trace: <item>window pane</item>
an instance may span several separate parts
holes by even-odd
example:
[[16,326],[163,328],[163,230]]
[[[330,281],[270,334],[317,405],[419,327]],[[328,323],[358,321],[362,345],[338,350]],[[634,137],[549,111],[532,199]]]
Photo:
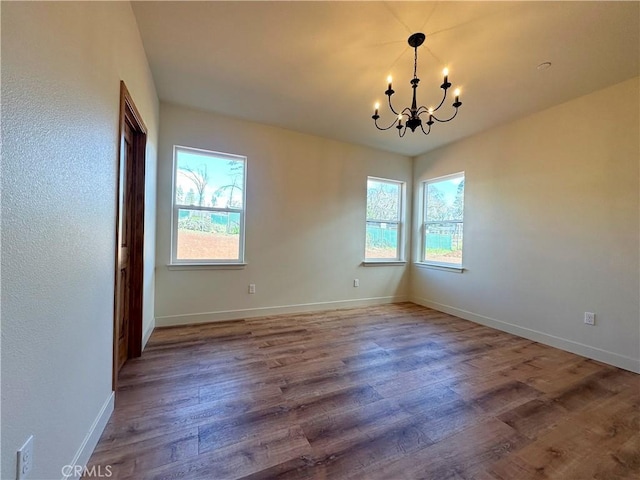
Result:
[[191,205],[209,207],[242,209],[245,165],[244,160],[196,151],[177,149],[176,154],[177,160],[176,171],[176,196],[175,201],[177,205]]
[[444,222],[436,224],[429,224],[425,226],[426,235],[425,236],[425,246],[424,259],[430,261],[448,263],[462,266],[463,227],[463,223],[448,223]]
[[426,213],[426,221],[463,220],[464,194],[464,177],[457,177],[437,182],[427,183]]
[[177,260],[238,260],[240,252],[240,213],[235,213],[203,211],[199,210],[179,209],[178,214],[177,247]]
[[366,244],[365,259],[398,259],[398,225],[379,222],[367,222],[366,229]]
[[375,220],[400,221],[400,206],[401,184],[397,183],[390,183],[368,179],[367,186],[367,220]]

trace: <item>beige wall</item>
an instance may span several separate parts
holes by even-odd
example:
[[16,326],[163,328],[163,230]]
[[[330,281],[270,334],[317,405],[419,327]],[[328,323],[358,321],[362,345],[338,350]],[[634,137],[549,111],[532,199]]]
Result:
[[146,329],[153,326],[153,303],[155,243],[155,189],[158,112],[157,97],[130,4],[122,2],[2,2],[2,450],[1,479],[16,478],[16,452],[31,433],[34,437],[34,467],[29,479],[62,478],[61,467],[74,461],[81,464],[87,461],[113,405],[111,391],[116,181],[120,79],[124,80],[148,128],[145,293],[144,317]]
[[[426,179],[464,170],[466,174],[465,191],[464,274],[412,267],[412,296],[416,301],[474,320],[636,371],[640,371],[639,238],[639,83],[637,78],[577,99],[418,157],[414,166],[414,190],[420,194],[420,183]],[[596,312],[596,327],[583,325],[584,311]],[[413,230],[418,228],[417,216]]]
[[[408,291],[407,266],[363,267],[365,227],[366,181],[368,175],[405,180],[410,191],[412,168],[411,159],[398,155],[162,103],[161,108],[160,146],[158,168],[158,213],[156,321],[158,325],[198,322],[311,309],[344,307],[406,298]],[[167,270],[170,256],[171,185],[173,145],[187,146],[247,156],[246,267],[241,270]],[[256,283],[256,295],[247,294],[249,283]],[[353,288],[354,278],[360,278],[360,288]]]

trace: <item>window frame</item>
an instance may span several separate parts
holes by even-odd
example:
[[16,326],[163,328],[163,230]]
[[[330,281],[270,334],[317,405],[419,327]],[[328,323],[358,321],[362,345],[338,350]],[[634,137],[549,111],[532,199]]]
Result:
[[[364,264],[368,265],[383,264],[394,265],[406,263],[405,256],[405,247],[404,243],[406,223],[406,181],[392,179],[373,176],[367,176],[367,187],[370,180],[377,182],[390,184],[399,186],[399,205],[398,220],[394,221],[375,219],[369,219],[367,214],[368,200],[365,195],[365,235]],[[391,224],[396,225],[398,236],[397,256],[394,258],[367,258],[367,249],[366,228],[370,223],[377,224]]]
[[445,270],[463,271],[464,251],[464,239],[463,241],[461,264],[426,259],[427,226],[433,224],[458,224],[462,225],[463,240],[464,238],[464,206],[461,219],[443,220],[427,220],[428,204],[428,185],[458,178],[466,179],[465,171],[454,173],[428,179],[422,182],[422,213],[421,230],[420,234],[421,238],[420,244],[419,261],[415,264],[422,266],[432,267]]
[[[169,267],[176,266],[180,267],[199,266],[212,267],[219,266],[224,267],[245,266],[245,229],[246,207],[246,192],[248,161],[245,155],[232,154],[204,149],[179,145],[173,145],[172,191],[171,230],[171,255]],[[177,192],[178,151],[183,151],[217,158],[225,160],[242,161],[244,165],[242,187],[242,208],[206,207],[195,205],[178,204],[176,200]],[[177,259],[178,223],[180,209],[214,212],[231,213],[239,214],[239,248],[237,259]]]

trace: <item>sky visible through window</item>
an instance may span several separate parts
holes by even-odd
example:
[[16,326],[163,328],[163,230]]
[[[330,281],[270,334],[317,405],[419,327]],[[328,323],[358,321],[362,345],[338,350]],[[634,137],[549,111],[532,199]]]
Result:
[[463,177],[455,178],[436,182],[435,185],[430,183],[429,187],[431,188],[435,187],[440,192],[445,203],[449,206],[453,206],[457,194],[458,186],[464,179]]
[[202,206],[225,208],[231,207],[236,208],[242,208],[244,180],[244,161],[184,150],[177,150],[176,193],[176,200],[178,204],[199,204],[199,190],[193,179],[193,174],[197,177],[199,182],[204,183]]
[[371,179],[368,179],[367,186],[367,219],[372,220],[377,220],[398,221],[400,213],[400,195],[401,189],[399,183],[393,183]]

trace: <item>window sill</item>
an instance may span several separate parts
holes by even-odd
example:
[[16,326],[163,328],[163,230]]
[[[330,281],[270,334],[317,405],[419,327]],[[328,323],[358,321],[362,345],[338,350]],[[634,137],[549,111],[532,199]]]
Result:
[[375,266],[404,266],[408,262],[401,260],[366,260],[362,262],[362,266],[368,267]]
[[438,270],[446,271],[454,273],[463,273],[465,269],[462,267],[444,264],[429,263],[421,262],[415,262],[414,265],[419,268],[433,269]]
[[235,270],[244,269],[247,264],[245,263],[195,263],[193,264],[168,264],[167,267],[170,270],[205,270],[209,269],[216,270]]

